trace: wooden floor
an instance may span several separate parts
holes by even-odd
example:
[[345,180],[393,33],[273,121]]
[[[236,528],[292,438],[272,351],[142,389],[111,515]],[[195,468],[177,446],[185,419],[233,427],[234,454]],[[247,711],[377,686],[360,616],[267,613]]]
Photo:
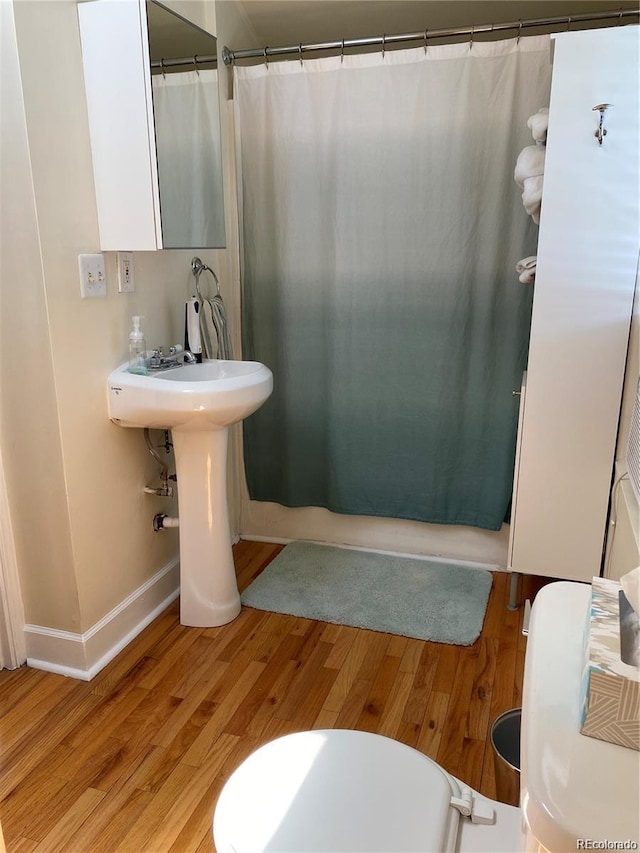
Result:
[[[447,770],[489,797],[496,795],[489,735],[490,722],[501,712],[521,704],[525,641],[520,632],[522,611],[507,611],[508,575],[496,573],[482,634],[473,646],[460,648],[248,609],[228,626],[212,629],[185,628],[179,624],[177,604],[160,616],[90,683],[25,668],[0,672],[0,817],[8,853],[31,851],[158,853],[162,851],[212,851],[211,818],[216,799],[226,778],[251,751],[270,739],[297,730],[338,727],[378,732],[410,744],[436,760]],[[243,542],[234,547],[240,589],[244,588],[282,548],[278,545]]]

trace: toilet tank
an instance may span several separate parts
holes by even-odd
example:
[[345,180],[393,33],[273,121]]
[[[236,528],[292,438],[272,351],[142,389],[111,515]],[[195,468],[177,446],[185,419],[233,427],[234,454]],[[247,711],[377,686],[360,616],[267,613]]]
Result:
[[534,850],[538,844],[552,853],[585,849],[637,849],[640,844],[640,752],[580,734],[580,690],[585,661],[584,652],[591,597],[591,585],[559,581],[545,587],[537,595],[532,609],[524,675],[521,741],[521,803],[530,838],[527,850]]

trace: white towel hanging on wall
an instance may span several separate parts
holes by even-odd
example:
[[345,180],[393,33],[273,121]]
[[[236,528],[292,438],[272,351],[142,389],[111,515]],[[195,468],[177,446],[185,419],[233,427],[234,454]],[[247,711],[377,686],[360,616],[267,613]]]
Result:
[[547,133],[549,118],[549,109],[547,107],[542,108],[528,119],[527,124],[531,131],[535,142],[541,144],[546,144]]
[[519,275],[519,279],[521,283],[531,283],[534,281],[535,277],[537,262],[537,256],[530,256],[523,259],[517,263],[516,270]]
[[[546,142],[548,123],[548,107],[541,108],[527,120],[527,125],[531,132],[536,144],[524,148],[518,156],[514,171],[514,180],[523,190],[522,197],[523,207],[537,225],[540,221],[546,149]],[[527,276],[526,281],[533,281],[533,275],[530,279],[527,274],[518,269],[521,281],[523,281],[522,275]]]
[[516,182],[520,187],[524,187],[524,181],[530,178],[543,176],[546,150],[543,146],[535,145],[524,147],[518,156],[514,173],[514,178]]

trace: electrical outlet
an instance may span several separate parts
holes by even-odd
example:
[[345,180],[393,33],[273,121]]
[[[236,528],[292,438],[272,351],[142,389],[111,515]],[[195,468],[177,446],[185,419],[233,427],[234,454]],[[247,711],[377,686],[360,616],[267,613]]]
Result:
[[106,297],[107,293],[106,284],[106,275],[104,257],[100,252],[95,254],[80,254],[78,257],[80,278],[81,294],[82,298],[102,297]]
[[133,254],[129,252],[117,252],[118,288],[120,293],[134,292],[135,289],[133,263]]

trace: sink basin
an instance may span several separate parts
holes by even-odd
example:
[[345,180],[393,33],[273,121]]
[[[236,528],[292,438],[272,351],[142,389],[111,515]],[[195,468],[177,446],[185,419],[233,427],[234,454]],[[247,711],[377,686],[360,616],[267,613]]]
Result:
[[230,534],[226,487],[228,427],[248,416],[262,405],[273,391],[272,372],[260,362],[212,360],[197,364],[188,364],[147,375],[130,374],[126,363],[114,371],[108,377],[108,408],[110,420],[123,427],[171,429],[178,488],[180,544],[180,618],[183,625],[202,627],[216,627],[228,623],[240,613],[241,605],[236,579]]
[[272,393],[273,379],[271,371],[260,362],[211,360],[196,364],[188,364],[146,375],[128,373],[128,364],[124,364],[111,373],[108,379],[108,401],[110,418],[121,426],[197,430],[220,429],[243,419],[260,407]]

